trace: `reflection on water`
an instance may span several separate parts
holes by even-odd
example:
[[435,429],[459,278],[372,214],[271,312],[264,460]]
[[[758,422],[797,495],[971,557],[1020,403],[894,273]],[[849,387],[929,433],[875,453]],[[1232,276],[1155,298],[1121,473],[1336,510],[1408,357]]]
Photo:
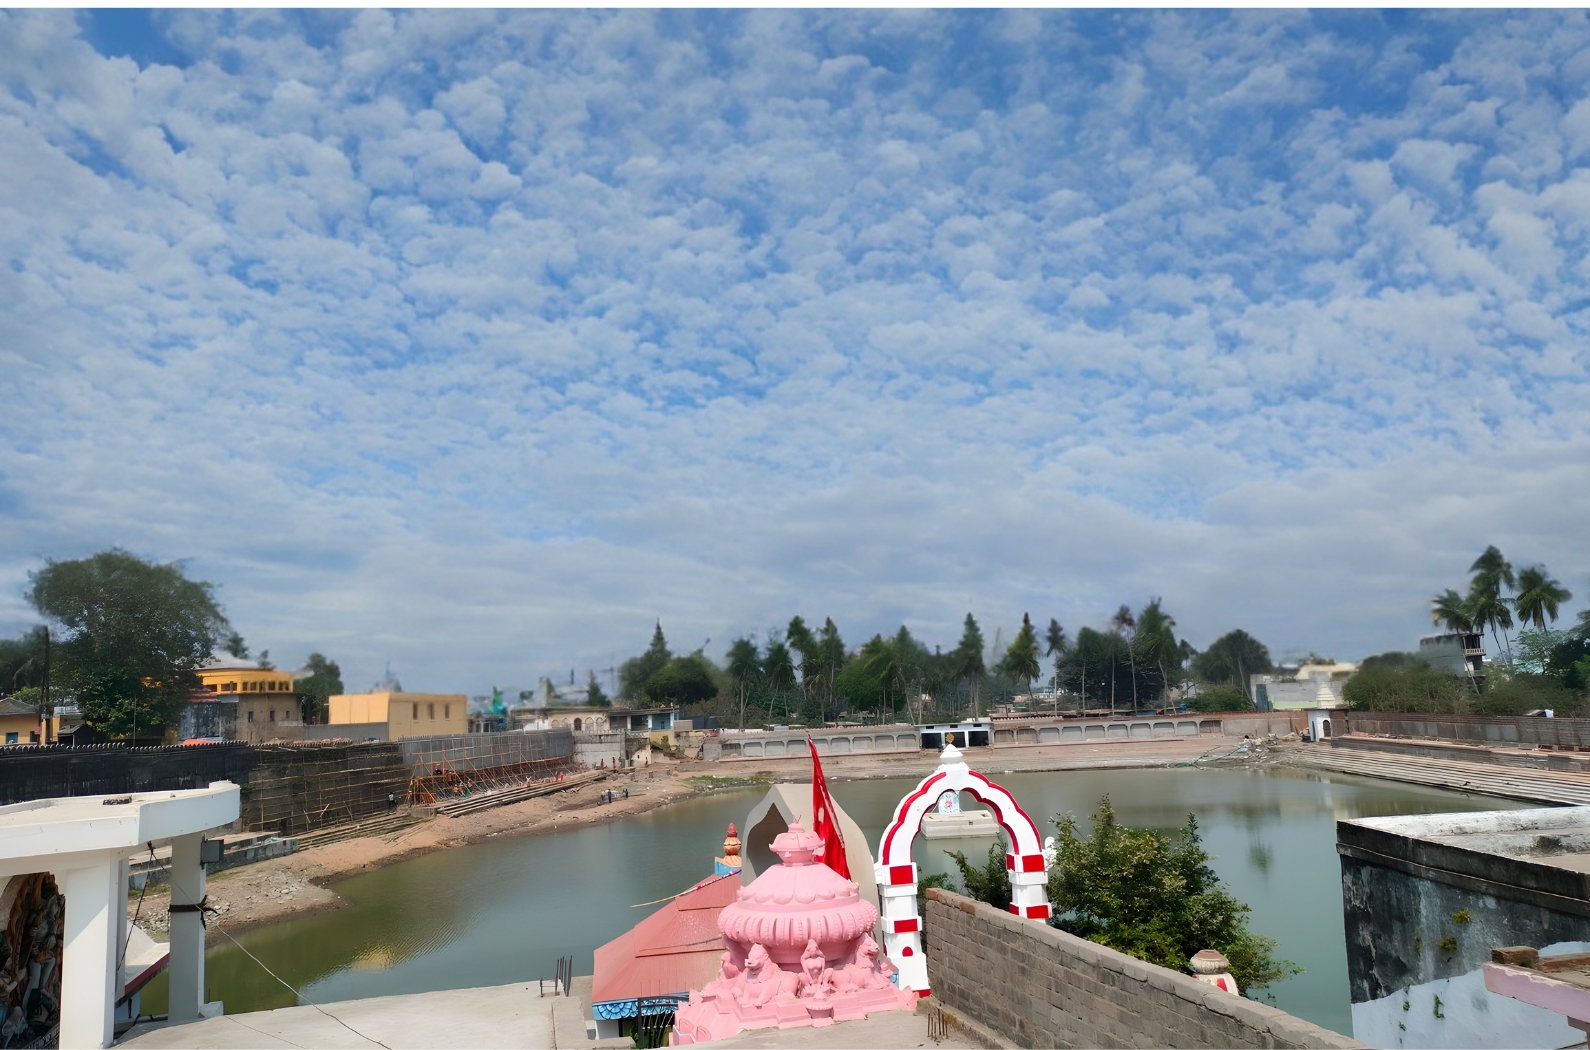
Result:
[[[282,978],[318,1002],[552,977],[559,955],[575,954],[576,973],[591,973],[593,949],[628,929],[654,907],[630,907],[674,894],[710,872],[728,821],[741,822],[761,792],[725,792],[608,825],[442,851],[342,881],[335,888],[353,904],[340,911],[291,921],[239,935],[239,940]],[[1351,817],[1516,807],[1505,801],[1356,778],[1281,770],[1264,772],[1158,769],[1004,774],[991,770],[1049,835],[1055,815],[1073,813],[1085,823],[1102,794],[1109,793],[1120,821],[1134,827],[1180,828],[1190,811],[1197,816],[1216,871],[1252,909],[1251,927],[1280,941],[1279,954],[1304,966],[1308,972],[1274,988],[1276,1006],[1343,1033],[1351,1032],[1334,821]],[[295,1004],[295,996],[229,943],[207,952],[208,997],[225,1001],[229,1014]],[[875,846],[907,781],[832,782],[832,791]],[[164,979],[159,977],[145,993],[144,1012],[164,1012]],[[932,870],[944,867],[919,836],[913,853]]]

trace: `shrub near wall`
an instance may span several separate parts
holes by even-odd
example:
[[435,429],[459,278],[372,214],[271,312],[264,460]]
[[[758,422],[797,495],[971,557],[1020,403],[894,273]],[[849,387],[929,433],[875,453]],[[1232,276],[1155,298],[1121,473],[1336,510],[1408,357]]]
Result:
[[1258,1002],[1218,990],[1190,976],[1147,963],[1032,920],[1022,919],[944,889],[928,889],[924,916],[929,976],[934,996],[1021,1047],[1293,1047],[1346,1048],[1363,1044]]

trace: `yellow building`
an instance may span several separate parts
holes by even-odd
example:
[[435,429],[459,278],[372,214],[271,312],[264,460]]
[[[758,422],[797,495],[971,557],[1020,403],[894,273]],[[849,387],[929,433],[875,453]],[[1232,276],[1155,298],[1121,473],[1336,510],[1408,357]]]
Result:
[[[41,722],[37,705],[8,698],[0,701],[0,743],[13,745],[18,744],[39,743]],[[60,719],[57,715],[52,721],[51,741],[59,739]]]
[[329,698],[330,716],[329,725],[353,725],[385,722],[388,727],[388,739],[393,741],[414,737],[461,734],[467,733],[467,698],[462,694],[438,694],[395,692],[374,692],[362,694],[339,694]]
[[295,694],[293,676],[287,672],[261,668],[236,660],[223,659],[211,660],[209,665],[196,672],[201,682],[202,692],[241,699],[252,694]]

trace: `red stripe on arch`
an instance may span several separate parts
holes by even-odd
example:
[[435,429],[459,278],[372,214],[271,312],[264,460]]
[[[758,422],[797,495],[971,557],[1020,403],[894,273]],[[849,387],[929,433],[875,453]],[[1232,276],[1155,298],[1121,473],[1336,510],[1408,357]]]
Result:
[[914,805],[924,797],[934,784],[944,779],[947,774],[939,771],[922,782],[914,793],[903,799],[896,811],[896,815],[885,835],[877,862],[887,864],[895,834],[903,827],[904,819]]

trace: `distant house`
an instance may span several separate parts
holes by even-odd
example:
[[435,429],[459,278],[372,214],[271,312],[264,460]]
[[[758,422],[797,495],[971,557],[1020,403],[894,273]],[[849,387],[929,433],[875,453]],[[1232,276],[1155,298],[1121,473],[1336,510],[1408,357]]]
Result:
[[396,741],[413,737],[464,734],[468,732],[467,697],[463,694],[439,694],[382,691],[360,694],[340,694],[329,697],[330,725],[363,726],[386,724],[386,740]]
[[1484,675],[1483,665],[1485,654],[1482,634],[1467,632],[1449,632],[1420,638],[1418,656],[1430,664],[1433,669],[1455,675],[1480,677]]
[[1301,710],[1344,706],[1343,689],[1345,682],[1359,669],[1356,663],[1325,661],[1303,663],[1295,669],[1283,667],[1278,674],[1254,675],[1250,677],[1250,696],[1259,711]]
[[223,727],[228,734],[220,738],[256,743],[285,738],[301,738],[302,710],[291,673],[258,666],[236,658],[223,656],[215,658],[196,671],[201,684],[193,699],[197,703],[212,702],[236,707],[185,712],[179,733],[184,738],[214,739],[209,727]]
[[[7,745],[39,743],[42,722],[37,704],[8,697],[0,701],[0,735],[0,741]],[[59,739],[60,719],[58,713],[51,723],[50,739]]]

